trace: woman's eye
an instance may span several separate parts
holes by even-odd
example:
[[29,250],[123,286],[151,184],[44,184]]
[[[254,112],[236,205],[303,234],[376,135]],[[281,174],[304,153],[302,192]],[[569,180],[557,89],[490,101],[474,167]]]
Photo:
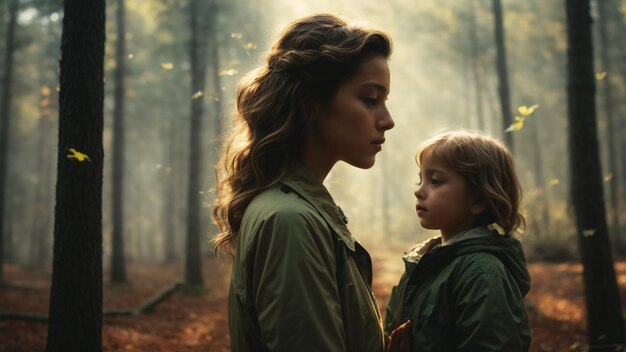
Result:
[[376,98],[368,97],[362,97],[362,101],[364,102],[366,106],[371,107],[372,107],[376,106],[377,102],[377,100]]

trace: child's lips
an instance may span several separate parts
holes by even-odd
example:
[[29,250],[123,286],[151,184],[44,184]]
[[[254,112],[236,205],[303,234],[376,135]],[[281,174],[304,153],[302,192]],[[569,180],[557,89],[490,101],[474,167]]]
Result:
[[423,213],[427,211],[426,208],[420,205],[416,205],[416,209],[418,216],[422,215]]

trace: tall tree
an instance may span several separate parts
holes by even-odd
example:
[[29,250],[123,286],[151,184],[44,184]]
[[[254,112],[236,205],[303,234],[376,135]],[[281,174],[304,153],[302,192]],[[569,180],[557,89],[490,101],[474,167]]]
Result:
[[52,284],[50,292],[49,321],[46,351],[100,351],[102,346],[101,340],[102,324],[102,203],[103,149],[102,145],[104,84],[103,79],[105,28],[105,0],[64,0],[63,31],[61,45],[59,106],[60,110],[54,241],[54,254]]
[[[498,88],[503,126],[504,126],[503,130],[511,125],[512,121],[509,84],[508,79],[508,74],[506,50],[506,45],[503,14],[501,0],[493,0],[492,4],[494,16],[494,29],[497,58]],[[505,133],[505,142],[508,148],[513,152],[513,138],[512,133]]]
[[113,135],[113,140],[112,145],[113,151],[112,172],[113,176],[112,197],[112,241],[111,264],[111,283],[126,283],[126,277],[123,230],[124,226],[124,150],[125,140],[124,115],[125,87],[124,83],[125,73],[126,42],[125,37],[125,17],[124,0],[116,0],[117,7],[116,11],[117,33],[115,60],[116,60],[116,66],[114,76],[115,83],[114,90]]
[[567,78],[571,190],[575,213],[579,246],[583,267],[587,316],[588,335],[590,350],[622,350],[624,343],[624,325],[613,264],[607,227],[597,135],[595,95],[595,81],[593,63],[592,34],[590,8],[590,0],[566,0],[567,28]]
[[[190,286],[203,286],[200,237],[201,225],[201,199],[199,195],[202,188],[201,182],[202,168],[204,160],[201,137],[203,114],[204,107],[203,105],[206,79],[207,51],[206,34],[207,20],[203,8],[203,0],[190,0],[189,6],[190,26],[190,58],[191,90],[193,98],[191,100],[191,116],[189,145],[190,149],[188,193],[188,208],[185,277],[185,283]],[[208,6],[213,7],[215,1],[211,1]]]
[[8,143],[10,124],[11,99],[13,70],[13,57],[15,49],[15,32],[17,20],[18,8],[18,0],[11,0],[9,7],[9,20],[7,25],[5,51],[2,94],[0,102],[0,285],[4,280],[4,271],[3,267],[4,261],[4,232],[5,226],[4,218],[6,182],[8,171]]
[[50,244],[49,232],[48,231],[50,223],[51,213],[48,206],[51,197],[52,159],[53,148],[51,143],[52,135],[51,131],[56,111],[51,108],[51,98],[52,90],[47,86],[42,86],[40,90],[39,116],[38,127],[39,140],[37,148],[40,152],[38,156],[37,171],[38,176],[36,186],[34,208],[33,224],[31,236],[31,264],[38,266],[48,265]]
[[[617,142],[615,138],[617,127],[615,119],[613,93],[611,81],[611,77],[614,73],[609,57],[609,52],[610,48],[607,28],[608,16],[606,7],[607,0],[597,0],[598,16],[599,43],[600,61],[601,69],[611,76],[605,77],[600,81],[602,85],[602,101],[606,118],[606,140],[608,152],[608,170],[613,176],[617,176],[619,170],[617,156]],[[623,250],[622,241],[619,232],[619,220],[618,181],[618,177],[611,177],[608,183],[610,203],[611,232],[612,238],[620,252]]]
[[478,128],[480,130],[484,130],[486,125],[483,111],[482,96],[483,86],[481,80],[481,76],[479,72],[479,58],[478,49],[479,43],[477,35],[476,15],[475,8],[475,2],[471,0],[468,4],[469,8],[468,12],[469,32],[469,39],[470,53],[471,67],[470,67],[472,79],[474,86],[475,99]]

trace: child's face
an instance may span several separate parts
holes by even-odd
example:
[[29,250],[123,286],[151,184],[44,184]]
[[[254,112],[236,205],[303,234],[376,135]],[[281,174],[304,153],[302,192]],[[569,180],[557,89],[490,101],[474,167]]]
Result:
[[420,172],[420,184],[415,193],[417,199],[416,206],[417,214],[420,220],[420,225],[427,229],[440,230],[445,242],[453,236],[474,226],[476,219],[482,208],[475,200],[466,187],[466,183],[462,176],[432,156],[432,152],[425,152],[422,156]]

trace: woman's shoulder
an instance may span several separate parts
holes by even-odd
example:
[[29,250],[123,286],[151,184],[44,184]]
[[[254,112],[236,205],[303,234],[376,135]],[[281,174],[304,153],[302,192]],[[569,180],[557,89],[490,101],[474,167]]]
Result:
[[307,202],[296,193],[290,191],[281,185],[277,185],[263,191],[253,198],[253,199],[246,209],[246,212],[259,213],[265,216],[288,216],[292,214],[311,212],[315,212],[315,209]]
[[278,185],[263,191],[256,196],[247,207],[242,220],[242,226],[247,223],[249,225],[259,225],[267,222],[293,225],[300,225],[304,226],[312,224],[321,225],[324,221],[315,208],[302,198],[298,194]]

